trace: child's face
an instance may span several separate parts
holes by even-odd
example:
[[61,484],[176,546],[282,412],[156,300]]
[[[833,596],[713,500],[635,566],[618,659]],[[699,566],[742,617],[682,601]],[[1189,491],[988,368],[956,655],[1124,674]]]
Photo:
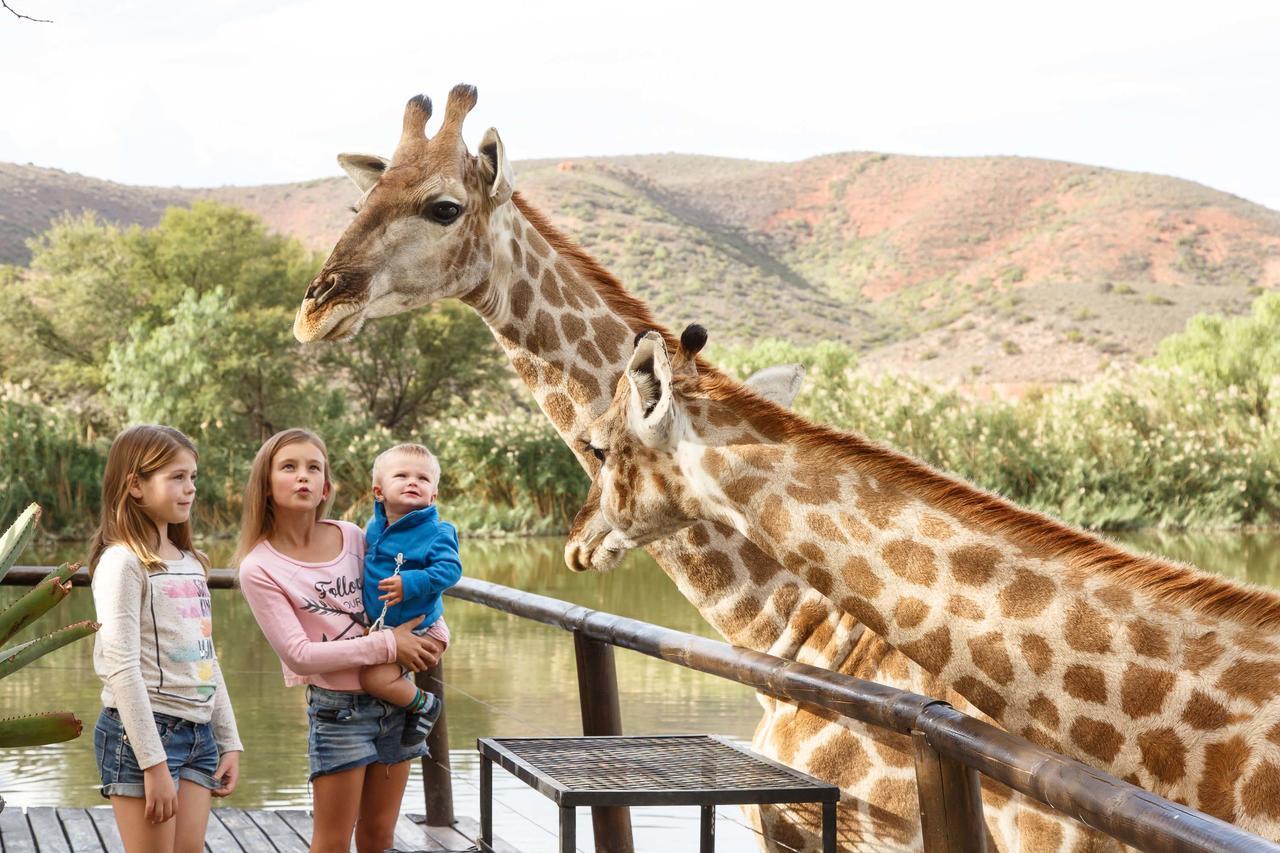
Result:
[[437,494],[436,469],[430,458],[397,451],[385,458],[379,468],[378,479],[373,488],[375,499],[384,501],[388,514],[400,516],[433,504]]
[[189,451],[180,450],[171,462],[153,472],[146,478],[137,478],[129,489],[130,495],[136,499],[145,513],[157,524],[180,524],[189,520],[196,490],[197,467],[195,458]]
[[316,445],[306,441],[291,443],[279,448],[272,459],[271,472],[271,497],[276,510],[304,512],[314,511],[328,496],[325,473],[326,465],[324,455]]

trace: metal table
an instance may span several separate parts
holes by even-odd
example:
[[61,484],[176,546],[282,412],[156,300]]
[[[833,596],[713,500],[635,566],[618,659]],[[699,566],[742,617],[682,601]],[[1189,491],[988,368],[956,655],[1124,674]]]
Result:
[[834,853],[836,846],[836,806],[840,793],[838,788],[758,755],[717,736],[699,735],[532,738],[479,738],[477,744],[481,759],[481,847],[487,851],[492,841],[492,766],[494,761],[556,803],[560,810],[560,851],[575,851],[575,808],[581,806],[629,806],[696,805],[701,807],[701,852],[708,853],[714,849],[714,809],[715,805],[781,803],[823,803],[823,853]]

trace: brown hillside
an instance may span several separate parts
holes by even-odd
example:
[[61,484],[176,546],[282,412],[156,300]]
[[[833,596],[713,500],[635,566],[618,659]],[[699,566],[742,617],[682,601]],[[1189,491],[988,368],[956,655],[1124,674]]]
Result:
[[[1280,213],[1190,182],[1160,176],[1022,158],[926,158],[850,152],[793,163],[768,163],[682,155],[656,155],[516,163],[517,181],[523,192],[674,325],[701,320],[721,342],[771,335],[803,341],[838,337],[863,348],[869,361],[939,377],[988,382],[1060,381],[1081,378],[1110,361],[1140,358],[1197,311],[1242,312],[1261,288],[1280,286]],[[112,221],[154,224],[164,207],[204,195],[257,212],[272,227],[325,251],[348,221],[354,191],[342,177],[275,186],[194,190],[130,187],[37,167],[0,164],[0,260],[24,263],[24,240],[63,210],[93,209]]]

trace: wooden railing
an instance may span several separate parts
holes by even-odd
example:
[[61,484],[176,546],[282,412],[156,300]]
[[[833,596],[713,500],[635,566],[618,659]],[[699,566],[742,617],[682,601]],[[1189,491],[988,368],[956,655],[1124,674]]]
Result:
[[[809,704],[912,737],[926,851],[984,850],[985,836],[978,779],[983,774],[1070,817],[1138,849],[1154,851],[1280,851],[1280,846],[1218,819],[1177,804],[953,709],[946,702],[694,635],[484,581],[464,577],[447,595],[569,631],[575,638],[584,735],[622,734],[612,647],[617,646],[741,683],[776,697]],[[433,761],[422,761],[428,823],[439,826],[453,821],[449,779],[446,723],[443,716],[431,736]],[[598,850],[631,850],[630,832],[625,810],[603,810],[593,815]],[[3,582],[29,585],[44,576],[49,568],[15,567]],[[234,571],[213,570],[209,586],[223,589],[234,585]],[[421,684],[444,675],[442,670],[419,675]],[[75,577],[76,584],[88,582],[83,572]]]

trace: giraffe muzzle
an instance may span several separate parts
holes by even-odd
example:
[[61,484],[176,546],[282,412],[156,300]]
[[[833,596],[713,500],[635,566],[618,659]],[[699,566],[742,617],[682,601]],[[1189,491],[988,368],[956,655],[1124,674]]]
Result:
[[327,275],[321,273],[309,286],[304,296],[304,300],[309,299],[314,301],[314,306],[319,307],[336,292],[342,282],[341,276],[335,272]]

